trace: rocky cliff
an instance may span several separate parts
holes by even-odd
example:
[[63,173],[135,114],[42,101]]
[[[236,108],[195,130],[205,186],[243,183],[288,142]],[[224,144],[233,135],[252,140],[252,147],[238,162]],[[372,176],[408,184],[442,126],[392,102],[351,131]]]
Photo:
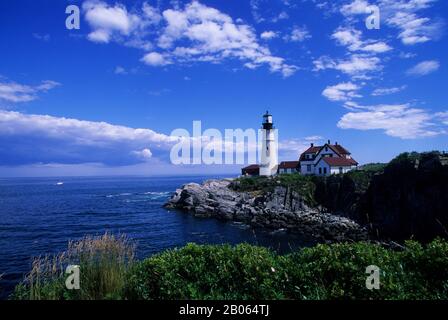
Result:
[[368,230],[370,237],[382,240],[395,240],[414,239],[428,242],[438,236],[448,238],[448,155],[440,152],[429,153],[405,153],[398,156],[388,164],[380,166],[376,165],[374,171],[365,168],[342,175],[336,175],[324,178],[318,177],[302,176],[298,174],[282,175],[273,178],[259,177],[230,180],[210,180],[201,185],[195,184],[188,184],[177,190],[166,206],[190,212],[196,216],[215,217],[220,219],[240,221],[255,226],[260,226],[275,229],[285,229],[322,239],[335,241],[351,239],[365,239]]
[[429,241],[438,236],[448,238],[448,167],[446,154],[441,154],[437,152],[419,154],[415,153],[405,153],[396,158],[385,167],[384,172],[373,176],[368,189],[362,197],[358,210],[359,222],[369,224],[371,230],[381,238],[389,238],[399,240],[411,238],[422,241]]
[[360,240],[368,238],[366,229],[350,219],[322,212],[316,208],[309,207],[302,196],[291,188],[283,186],[277,186],[268,192],[242,192],[235,191],[231,188],[232,180],[226,179],[222,180],[208,180],[201,185],[193,183],[187,184],[177,190],[165,207],[189,212],[196,216],[205,217],[214,217],[220,219],[238,221],[257,227],[264,227],[272,229],[283,229],[321,240],[335,241],[350,240]]
[[438,152],[430,152],[428,153],[403,153],[384,166],[371,171],[367,170],[354,171],[344,175],[331,176],[324,179],[316,179],[314,197],[316,202],[334,214],[344,216],[354,220],[362,225],[367,226],[372,236],[383,239],[402,240],[411,238],[422,241],[429,241],[438,236],[448,238],[448,155]]

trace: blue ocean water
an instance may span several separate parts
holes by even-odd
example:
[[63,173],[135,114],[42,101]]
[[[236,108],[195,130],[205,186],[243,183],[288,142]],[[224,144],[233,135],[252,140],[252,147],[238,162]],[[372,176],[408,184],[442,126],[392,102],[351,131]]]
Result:
[[181,246],[189,242],[218,244],[223,243],[234,244],[244,242],[266,246],[281,252],[286,252],[312,244],[299,236],[270,232],[265,230],[253,229],[239,223],[218,221],[214,219],[196,218],[188,214],[166,209],[162,207],[173,192],[183,184],[190,182],[200,182],[213,177],[188,177],[137,178],[133,177],[105,178],[52,178],[0,179],[0,274],[4,275],[0,283],[0,299],[5,299],[14,287],[30,269],[32,258],[41,255],[57,253],[66,249],[69,240],[75,240],[87,235],[100,235],[106,232],[123,233],[137,242],[137,258],[143,258],[166,249]]

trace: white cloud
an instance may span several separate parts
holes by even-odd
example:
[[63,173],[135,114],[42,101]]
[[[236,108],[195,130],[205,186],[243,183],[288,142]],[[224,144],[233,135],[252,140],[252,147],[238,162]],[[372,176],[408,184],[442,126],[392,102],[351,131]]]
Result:
[[419,63],[413,67],[409,69],[406,73],[409,75],[416,76],[421,76],[429,74],[438,70],[440,66],[439,62],[435,60],[427,60],[429,61],[424,61]]
[[283,58],[273,56],[268,48],[258,44],[256,35],[250,26],[243,24],[235,23],[232,18],[216,9],[203,5],[198,2],[192,2],[183,9],[166,9],[163,14],[166,24],[158,40],[158,44],[171,59],[179,62],[204,61],[218,62],[230,58],[234,58],[245,61],[245,67],[254,68],[267,64],[272,72],[281,72],[285,77],[293,74],[297,68],[284,62]]
[[147,148],[146,148],[139,151],[132,151],[132,154],[136,156],[144,161],[146,161],[152,158],[152,152]]
[[313,61],[314,67],[314,71],[318,71],[328,69],[334,69],[342,72],[355,78],[367,78],[367,73],[378,72],[382,69],[382,65],[380,63],[380,59],[376,57],[359,54],[352,54],[348,59],[344,59],[334,60],[326,56],[323,56]]
[[408,52],[400,52],[399,57],[400,58],[404,59],[408,59],[418,56],[414,53]]
[[353,2],[343,5],[340,10],[342,14],[346,16],[362,14],[366,14],[366,11],[369,6],[368,2],[364,0],[354,0]]
[[[120,165],[145,161],[151,157],[155,150],[160,154],[166,154],[172,145],[178,141],[178,137],[174,137],[158,133],[152,130],[140,128],[136,129],[124,126],[110,124],[105,122],[97,122],[44,115],[24,114],[19,112],[5,111],[0,110],[0,144],[5,147],[0,153],[0,164],[4,164],[4,161],[10,161],[16,165],[20,162],[31,163],[49,163],[53,162],[64,163],[85,163],[94,162]],[[3,154],[7,151],[8,155]]]
[[307,39],[311,38],[311,36],[309,32],[305,26],[301,27],[295,26],[289,35],[288,35],[283,38],[287,41],[296,42],[301,42],[306,40]]
[[312,136],[308,136],[304,138],[307,142],[308,141],[314,142],[324,140],[324,137],[318,135],[314,135]]
[[283,11],[281,12],[280,12],[277,16],[272,19],[272,22],[276,23],[277,22],[281,20],[284,20],[289,19],[289,14],[287,12]]
[[[431,19],[427,17],[421,16],[419,12],[432,6],[438,0],[380,0],[370,3],[380,6],[381,21],[394,28],[399,29],[398,38],[406,45],[412,45],[437,39],[440,35],[440,31],[443,25],[443,21]],[[347,19],[351,20],[354,16],[359,15],[367,16],[366,10],[369,6],[369,2],[364,0],[355,0],[340,7],[340,11]]]
[[369,52],[380,53],[386,52],[392,50],[392,47],[391,47],[387,44],[383,42],[376,42],[374,43],[366,44],[365,46],[361,47],[361,51]]
[[382,96],[397,93],[404,90],[408,86],[404,85],[403,86],[397,87],[383,88],[379,88],[375,89],[372,93],[372,96]]
[[322,93],[323,96],[332,101],[343,101],[352,100],[350,99],[361,97],[361,95],[357,94],[357,92],[360,88],[359,86],[353,83],[349,82],[344,82],[336,85],[330,86],[327,87]]
[[398,29],[399,31],[398,38],[406,45],[412,45],[438,39],[443,23],[438,20],[432,20],[427,17],[423,17],[417,13],[421,10],[429,8],[429,7],[438,0],[414,0],[410,1],[406,0],[380,0],[379,4],[381,11],[381,13],[388,25]]
[[121,66],[117,66],[114,71],[114,73],[120,75],[124,75],[128,74],[127,70],[123,67]]
[[346,129],[371,130],[383,130],[387,135],[404,139],[410,139],[430,137],[446,133],[446,131],[441,127],[442,123],[434,123],[435,116],[424,110],[410,107],[408,104],[400,104],[396,105],[356,106],[363,110],[359,112],[350,112],[344,115],[339,121],[337,125],[339,128]]
[[422,18],[413,13],[397,12],[394,16],[387,20],[389,24],[396,27],[400,29],[401,31],[398,36],[405,45],[412,45],[426,42],[438,37],[437,33],[441,28],[441,22],[433,22],[428,18]]
[[359,55],[352,55],[349,60],[345,60],[339,61],[335,68],[336,69],[350,75],[360,75],[366,73],[364,72],[377,71],[383,68],[379,64],[380,60],[376,57],[363,56]]
[[110,40],[110,33],[104,30],[100,29],[101,30],[96,30],[88,34],[88,39],[93,42],[102,43],[108,43]]
[[162,66],[170,64],[170,62],[166,59],[165,59],[164,55],[161,54],[156,52],[153,52],[146,54],[142,59],[143,62],[148,65],[153,66]]
[[41,84],[33,86],[21,84],[14,82],[0,82],[0,100],[2,100],[14,103],[27,102],[35,100],[38,98],[38,92],[46,92],[60,85],[58,82],[53,81],[49,80],[41,81]]
[[265,40],[268,40],[278,37],[278,33],[273,31],[265,31],[261,33],[260,37]]
[[436,118],[440,120],[443,124],[448,126],[448,111],[443,111],[445,112],[439,112],[435,114]]
[[172,137],[157,133],[149,129],[135,129],[123,126],[110,124],[105,122],[96,122],[60,117],[55,117],[47,115],[30,115],[17,112],[0,110],[0,132],[11,135],[18,134],[34,134],[37,136],[44,136],[63,139],[69,139],[74,141],[79,144],[94,145],[103,145],[112,142],[136,141],[145,142],[168,143],[177,140]]
[[[253,18],[256,23],[269,22],[276,23],[282,20],[289,19],[289,15],[282,7],[280,12],[277,10],[273,10],[272,1],[270,0],[250,0],[249,2],[251,13]],[[285,6],[287,9],[295,5],[284,0],[280,3]]]
[[383,53],[392,50],[392,49],[386,42],[370,40],[362,41],[362,32],[351,27],[340,27],[332,34],[332,38],[336,40],[338,44],[345,46],[351,51],[360,51],[374,53]]
[[[129,12],[124,5],[117,3],[112,6],[100,1],[87,0],[83,6],[86,18],[92,30],[87,37],[92,41],[103,43],[115,41],[124,45],[141,49],[146,52],[141,61],[152,66],[160,66],[177,63],[208,62],[217,63],[230,59],[239,60],[247,67],[253,69],[267,64],[271,72],[278,72],[286,77],[292,75],[298,68],[293,65],[288,65],[283,58],[272,55],[268,47],[258,43],[256,33],[252,27],[244,23],[239,18],[235,21],[228,15],[214,8],[202,4],[197,1],[193,1],[183,7],[179,4],[162,12],[146,3],[142,5],[141,12],[134,11]],[[273,34],[266,33],[262,37],[273,37]],[[157,44],[159,50],[155,49],[153,44]]]
[[143,22],[139,16],[128,12],[125,6],[117,3],[113,6],[109,6],[106,2],[89,0],[83,3],[83,9],[85,13],[85,18],[93,30],[88,36],[88,39],[95,42],[102,42],[106,43],[110,41],[112,36],[117,35],[122,35],[126,36],[138,28]]
[[142,9],[144,13],[144,15],[147,19],[147,21],[149,24],[153,24],[157,25],[162,20],[162,16],[158,8],[153,7],[147,3],[145,2],[143,5]]

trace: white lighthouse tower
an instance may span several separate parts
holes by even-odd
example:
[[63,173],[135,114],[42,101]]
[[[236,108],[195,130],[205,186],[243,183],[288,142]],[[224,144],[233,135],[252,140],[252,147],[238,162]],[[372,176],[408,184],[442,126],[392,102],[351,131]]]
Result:
[[262,132],[262,141],[260,171],[260,176],[270,176],[276,174],[278,165],[278,155],[277,134],[276,130],[273,125],[272,115],[268,111],[263,115]]

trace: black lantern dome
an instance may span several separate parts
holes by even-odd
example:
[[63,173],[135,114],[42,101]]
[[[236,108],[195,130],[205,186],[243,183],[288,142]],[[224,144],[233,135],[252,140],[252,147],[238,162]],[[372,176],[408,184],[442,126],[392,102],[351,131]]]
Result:
[[272,115],[268,112],[270,111],[266,111],[266,112],[263,116],[263,129],[268,130],[273,129],[273,124]]

